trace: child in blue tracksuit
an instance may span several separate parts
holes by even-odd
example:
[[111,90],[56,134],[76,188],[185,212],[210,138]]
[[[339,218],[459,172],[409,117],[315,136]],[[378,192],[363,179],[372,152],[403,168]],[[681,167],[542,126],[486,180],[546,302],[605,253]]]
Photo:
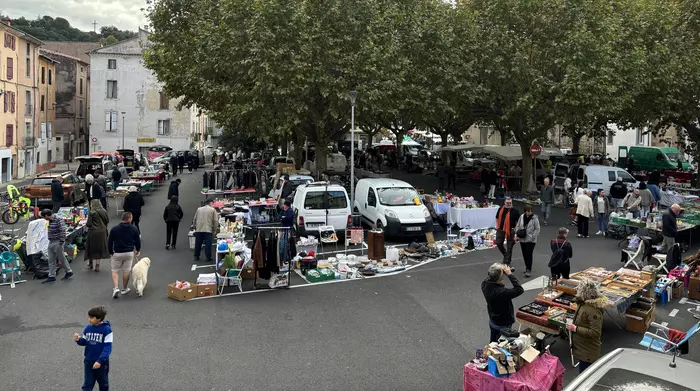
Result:
[[82,387],[83,391],[93,390],[96,381],[100,391],[108,391],[109,357],[112,349],[113,335],[111,327],[109,322],[104,320],[107,313],[106,309],[102,306],[92,307],[88,312],[88,319],[89,323],[85,328],[82,336],[76,333],[74,334],[73,338],[76,343],[81,346],[85,346],[84,359],[84,383]]

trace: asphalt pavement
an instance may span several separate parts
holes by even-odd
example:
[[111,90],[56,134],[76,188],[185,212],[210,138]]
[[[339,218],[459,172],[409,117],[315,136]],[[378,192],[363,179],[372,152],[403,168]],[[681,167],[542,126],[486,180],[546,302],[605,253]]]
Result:
[[[167,283],[192,278],[193,257],[188,249],[187,226],[201,200],[201,176],[196,174],[183,174],[179,200],[186,215],[179,230],[177,251],[165,251],[165,226],[161,214],[167,202],[165,185],[147,197],[141,224],[143,236],[142,254],[153,259],[144,298],[132,294],[112,300],[108,262],[104,261],[101,273],[87,271],[79,255],[73,265],[76,275],[72,280],[47,286],[31,280],[14,288],[0,286],[0,366],[3,370],[2,381],[7,390],[76,390],[82,385],[82,349],[72,341],[71,335],[83,329],[90,306],[105,305],[115,334],[110,373],[112,389],[128,391],[167,390],[461,390],[463,366],[488,340],[487,312],[480,286],[489,264],[501,259],[497,250],[478,251],[454,257],[448,257],[395,276],[329,284],[300,286],[287,290],[268,291],[180,303],[167,298]],[[620,251],[615,240],[594,236],[584,240],[573,236],[572,272],[592,266],[620,268]],[[556,208],[549,226],[543,227],[535,253],[534,278],[548,273],[546,266],[550,253],[548,241],[555,236],[557,228],[568,221],[565,211]],[[636,347],[642,335],[619,329],[608,316],[603,329],[603,352],[619,347]],[[657,307],[657,322],[667,321],[672,328],[687,329],[692,323],[687,307],[676,302]],[[566,366],[565,381],[570,381],[578,371],[572,370],[567,343],[559,339],[551,348]],[[513,259],[517,277],[524,283],[522,255],[516,246]],[[523,306],[537,296],[534,288],[515,300],[515,306]],[[403,177],[416,185],[433,178],[417,175]],[[699,360],[697,339],[690,342],[691,360]],[[111,226],[118,221],[112,205],[110,211]],[[668,315],[674,307],[680,310],[673,318]],[[462,194],[468,195],[470,186],[465,186]]]

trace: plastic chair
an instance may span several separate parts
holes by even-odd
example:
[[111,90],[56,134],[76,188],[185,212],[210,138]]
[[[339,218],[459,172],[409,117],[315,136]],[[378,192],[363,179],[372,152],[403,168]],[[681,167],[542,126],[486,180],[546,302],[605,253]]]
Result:
[[695,323],[686,333],[685,338],[678,342],[672,342],[669,337],[669,333],[670,329],[668,327],[652,322],[650,326],[656,328],[656,332],[654,333],[647,331],[639,344],[648,350],[652,350],[666,354],[673,354],[672,362],[668,365],[672,368],[676,368],[675,360],[676,356],[680,356],[679,346],[689,341],[700,329],[700,322]]
[[333,226],[319,226],[319,240],[321,243],[321,253],[325,254],[324,244],[335,244],[336,254],[338,251],[338,240],[336,232]]
[[641,268],[637,262],[638,260],[641,264],[643,261],[645,242],[641,239],[639,245],[636,250],[628,249],[622,249],[623,253],[628,255],[628,261],[624,265],[625,268],[632,264],[636,267],[637,270],[640,270]]
[[658,264],[657,270],[661,270],[662,269],[668,274],[669,272],[666,266],[667,260],[667,254],[659,254],[659,253],[652,255],[652,259],[653,258],[658,261],[659,265]]
[[446,233],[448,243],[452,244],[453,243],[457,240],[458,236],[457,234],[452,234],[452,226],[448,226],[447,235]]

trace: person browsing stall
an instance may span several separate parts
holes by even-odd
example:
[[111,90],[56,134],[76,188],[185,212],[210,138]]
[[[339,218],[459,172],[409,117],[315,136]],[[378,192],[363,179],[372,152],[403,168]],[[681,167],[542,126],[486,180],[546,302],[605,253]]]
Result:
[[[497,230],[496,239],[496,243],[499,250],[503,256],[503,263],[510,266],[512,255],[512,249],[515,243],[514,239],[515,231],[515,227],[519,219],[520,215],[519,211],[513,207],[512,200],[511,198],[506,198],[503,206],[499,208],[496,217],[496,226]],[[510,269],[514,272],[514,267]]]
[[424,204],[428,210],[433,220],[437,222],[446,232],[447,230],[447,224],[445,220],[439,215],[437,213],[434,208],[434,204],[433,203],[432,198],[429,194],[424,197]]
[[53,203],[52,212],[57,213],[61,207],[64,201],[64,191],[62,186],[63,180],[63,176],[58,176],[52,180],[51,185],[52,205]]
[[673,204],[670,208],[665,211],[662,216],[662,236],[663,234],[662,252],[669,252],[675,244],[675,239],[677,235],[678,230],[677,221],[677,216],[679,216],[681,212],[681,207],[677,204]]
[[214,201],[211,199],[207,199],[204,205],[196,210],[193,222],[195,238],[194,261],[199,263],[199,258],[201,253],[202,243],[205,247],[205,255],[207,258],[207,262],[213,262],[212,255],[212,241],[219,229],[218,214],[216,210],[212,205]]
[[284,201],[283,208],[281,212],[280,213],[281,223],[282,227],[291,227],[293,226],[294,218],[294,212],[292,208],[291,209],[291,205],[290,201]]
[[70,263],[66,260],[63,247],[67,237],[67,230],[64,220],[54,215],[50,209],[44,209],[41,213],[42,217],[49,222],[48,229],[48,258],[49,274],[47,279],[41,283],[52,283],[56,281],[57,271],[57,265],[60,261],[61,268],[65,269],[65,274],[62,280],[64,281],[69,279],[73,276],[73,272],[71,268]]
[[602,345],[601,340],[604,311],[608,303],[607,297],[601,294],[598,284],[589,280],[582,280],[578,286],[575,300],[578,306],[574,316],[573,323],[566,325],[566,329],[571,332],[572,350],[573,355],[579,360],[579,374],[587,368],[601,356],[601,349]]
[[[511,269],[506,265],[495,263],[488,268],[487,278],[481,283],[481,289],[486,301],[489,318],[490,342],[495,342],[499,339],[501,330],[505,328],[510,328],[515,322],[515,313],[512,301],[515,298],[523,294],[524,290],[515,276],[511,274]],[[512,288],[507,288],[504,283],[505,276],[511,281]]]

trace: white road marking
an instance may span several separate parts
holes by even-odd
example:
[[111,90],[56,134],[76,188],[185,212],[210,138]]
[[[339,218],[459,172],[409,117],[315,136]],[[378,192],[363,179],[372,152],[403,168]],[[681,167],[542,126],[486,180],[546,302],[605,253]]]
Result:
[[670,317],[675,317],[679,311],[678,309],[673,309],[675,310],[672,310],[669,314]]

